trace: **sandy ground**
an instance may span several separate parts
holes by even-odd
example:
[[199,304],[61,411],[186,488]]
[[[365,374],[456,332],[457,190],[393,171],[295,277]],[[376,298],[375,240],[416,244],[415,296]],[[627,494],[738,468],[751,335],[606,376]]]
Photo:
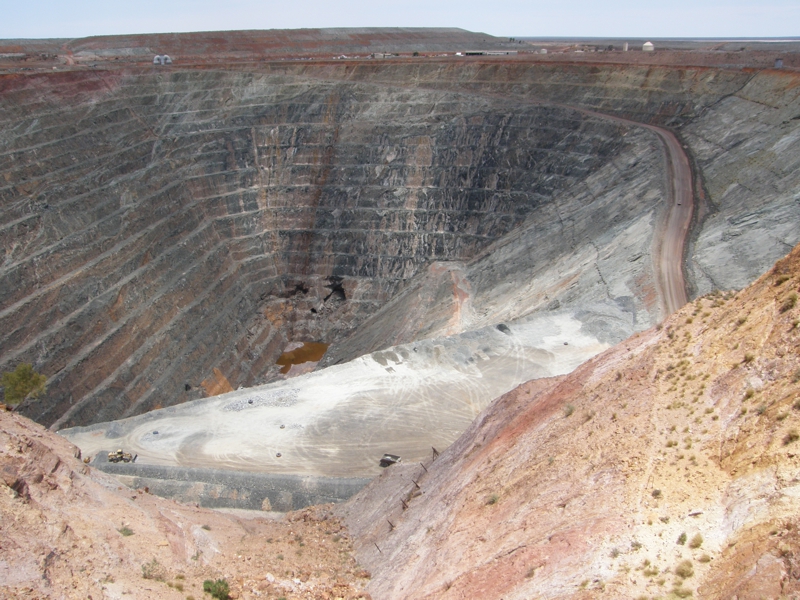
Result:
[[346,531],[327,505],[284,514],[255,511],[215,511],[156,497],[143,489],[131,490],[111,477],[84,464],[77,449],[62,438],[27,419],[1,408],[0,420],[0,599],[181,600],[211,598],[203,592],[203,581],[225,579],[229,585],[232,599],[283,598],[288,600],[369,599],[369,594],[361,592],[370,575],[355,563]]
[[442,450],[451,444],[490,401],[528,379],[567,373],[608,346],[581,332],[581,322],[565,314],[547,316],[525,324],[511,325],[506,334],[495,326],[447,338],[422,341],[377,352],[346,363],[284,381],[180,405],[125,420],[66,430],[60,433],[80,447],[85,457],[120,447],[136,455],[141,463],[341,477],[368,477],[379,473],[378,459],[386,452],[401,456],[407,462],[417,462],[430,456],[432,447]]

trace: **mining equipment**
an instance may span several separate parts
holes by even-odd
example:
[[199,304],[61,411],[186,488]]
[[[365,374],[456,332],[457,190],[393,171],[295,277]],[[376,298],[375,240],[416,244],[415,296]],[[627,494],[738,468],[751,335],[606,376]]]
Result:
[[381,467],[385,468],[391,465],[401,462],[401,457],[396,455],[388,454],[384,454],[379,463]]
[[136,457],[133,456],[129,453],[125,452],[121,449],[119,449],[114,452],[108,452],[108,461],[112,463],[116,463],[123,462],[127,463],[134,462]]

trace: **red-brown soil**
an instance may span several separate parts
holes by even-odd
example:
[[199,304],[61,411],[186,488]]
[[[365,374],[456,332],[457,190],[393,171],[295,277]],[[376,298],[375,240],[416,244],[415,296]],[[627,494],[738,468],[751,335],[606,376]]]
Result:
[[348,535],[328,507],[317,507],[283,516],[277,513],[219,512],[156,497],[143,490],[132,490],[81,462],[78,449],[63,439],[23,417],[2,410],[0,420],[0,598],[96,598],[177,599],[206,597],[201,589],[205,580],[227,579],[234,598],[276,598],[282,596],[288,599],[369,598],[361,591],[369,575],[352,559]]
[[798,551],[800,459],[800,310],[800,246],[752,286],[734,295],[718,293],[695,300],[657,327],[633,337],[561,378],[531,382],[498,399],[447,452],[425,465],[394,466],[353,499],[345,510],[360,562],[374,573],[368,590],[377,598],[649,598],[693,595],[699,598],[796,598],[800,592],[800,555]]

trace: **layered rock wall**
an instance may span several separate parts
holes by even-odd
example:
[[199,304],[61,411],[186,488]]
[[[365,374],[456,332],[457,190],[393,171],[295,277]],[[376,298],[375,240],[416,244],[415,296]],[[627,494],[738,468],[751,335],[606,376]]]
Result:
[[517,106],[502,101],[452,93],[339,82],[301,81],[284,77],[206,73],[189,73],[46,78],[7,81],[4,93],[2,220],[2,368],[24,361],[32,362],[51,379],[47,397],[23,410],[46,423],[73,424],[113,419],[194,398],[216,367],[231,386],[252,385],[271,375],[270,366],[287,341],[306,338],[331,341],[372,312],[429,260],[466,259],[516,226],[539,205],[578,182],[610,159],[621,146],[621,126],[557,107]]
[[[0,83],[0,183],[0,371],[30,361],[51,380],[47,397],[22,410],[42,422],[61,426],[109,420],[203,396],[208,391],[263,383],[278,375],[273,362],[289,341],[334,342],[330,363],[355,355],[338,343],[436,261],[469,261],[515,228],[522,227],[498,255],[502,282],[489,260],[470,268],[480,312],[460,311],[460,323],[431,324],[410,327],[433,336],[555,307],[608,298],[611,319],[623,324],[607,336],[610,340],[658,319],[646,268],[619,269],[619,255],[632,263],[647,253],[640,239],[658,217],[663,182],[657,147],[643,133],[584,111],[596,111],[675,128],[696,157],[698,189],[703,199],[689,267],[694,290],[739,287],[798,239],[795,169],[797,131],[795,74],[720,69],[477,61],[431,62],[273,62],[257,73],[206,71],[61,73],[4,77]],[[368,351],[409,339],[384,326],[366,333],[359,348]],[[527,305],[511,313],[490,298],[497,289]],[[650,165],[642,171],[636,152],[645,152]],[[509,265],[527,253],[519,274]],[[542,269],[568,258],[571,266]],[[620,214],[614,198],[626,198]]]

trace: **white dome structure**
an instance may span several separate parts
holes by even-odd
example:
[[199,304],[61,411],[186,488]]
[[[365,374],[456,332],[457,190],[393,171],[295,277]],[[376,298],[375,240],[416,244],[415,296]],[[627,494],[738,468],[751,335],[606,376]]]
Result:
[[652,43],[648,41],[643,44],[642,50],[645,52],[653,52],[655,48],[653,44]]

